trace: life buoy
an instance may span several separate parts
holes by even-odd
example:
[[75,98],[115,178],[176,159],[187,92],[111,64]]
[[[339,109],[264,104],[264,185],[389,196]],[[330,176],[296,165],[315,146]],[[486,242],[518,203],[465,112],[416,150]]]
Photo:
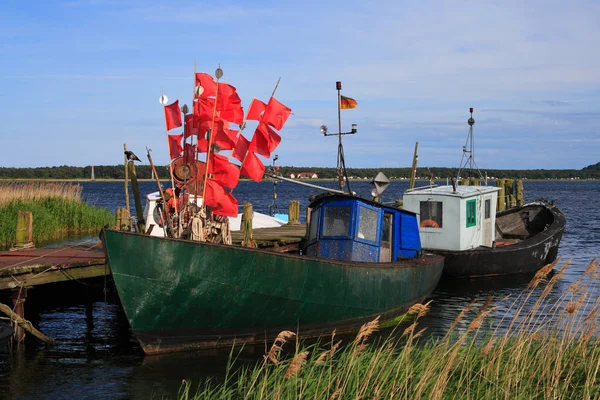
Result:
[[440,227],[438,223],[435,221],[431,219],[427,219],[420,222],[420,227],[434,228],[438,228]]

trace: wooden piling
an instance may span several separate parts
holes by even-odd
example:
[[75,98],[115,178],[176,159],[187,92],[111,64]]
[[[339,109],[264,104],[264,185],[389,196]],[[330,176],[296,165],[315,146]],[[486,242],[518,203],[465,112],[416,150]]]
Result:
[[514,183],[513,179],[505,179],[505,192],[506,204],[506,208],[511,208],[516,206],[516,201],[514,195],[514,191],[513,189]]
[[505,184],[505,180],[503,179],[499,179],[497,180],[496,181],[496,186],[500,189],[497,193],[498,198],[497,199],[497,212],[506,210]]
[[478,178],[471,178],[470,181],[470,185],[476,186],[480,186],[480,182],[482,181]]
[[34,244],[32,240],[32,229],[33,217],[31,212],[27,211],[23,211],[19,210],[17,218],[16,239],[15,246],[10,250],[20,250],[30,248],[35,248]]
[[135,168],[133,161],[128,161],[128,170],[134,196],[135,205],[137,221],[137,232],[144,233],[146,232],[145,226],[145,222],[143,212],[139,187],[136,173]]
[[460,185],[467,186],[470,184],[470,179],[468,178],[462,178],[459,182]]
[[[130,212],[129,198],[128,187],[128,161],[127,156],[128,155],[124,154],[125,172],[124,181],[125,199],[126,209]],[[125,143],[124,146],[124,152],[127,152],[127,147]]]
[[243,212],[241,220],[241,225],[240,229],[243,233],[244,237],[242,241],[242,246],[251,247],[256,247],[256,244],[252,238],[252,227],[253,211],[253,207],[250,202],[244,201]]
[[288,211],[288,224],[299,224],[300,206],[300,202],[297,200],[291,200],[289,204]]
[[516,205],[519,206],[523,206],[524,204],[524,197],[523,180],[521,179],[517,179],[515,183],[516,195]]

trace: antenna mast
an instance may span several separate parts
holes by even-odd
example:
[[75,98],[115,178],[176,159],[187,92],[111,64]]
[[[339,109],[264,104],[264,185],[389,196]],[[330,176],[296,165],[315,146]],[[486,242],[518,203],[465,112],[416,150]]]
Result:
[[474,152],[474,141],[473,126],[475,122],[473,118],[473,109],[471,106],[470,111],[471,116],[467,121],[470,127],[466,143],[463,147],[463,153],[461,161],[457,175],[457,181],[461,175],[461,171],[468,167],[468,174],[469,182],[473,177],[473,175],[475,168],[482,182],[483,180],[487,186],[487,180],[483,176],[480,171],[475,161]]

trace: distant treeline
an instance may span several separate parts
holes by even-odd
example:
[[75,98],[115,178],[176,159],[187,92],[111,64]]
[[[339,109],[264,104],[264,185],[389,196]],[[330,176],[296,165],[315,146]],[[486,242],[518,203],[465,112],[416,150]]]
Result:
[[[577,170],[572,169],[558,170],[547,170],[543,169],[529,170],[499,170],[495,169],[481,170],[481,172],[491,178],[550,179],[600,179],[600,163]],[[62,166],[54,167],[18,168],[0,167],[0,179],[64,179],[69,180],[90,179],[92,170],[91,166],[82,167]],[[411,169],[407,168],[349,168],[347,172],[349,177],[362,178],[372,178],[381,170],[388,178],[393,179],[409,178]],[[284,176],[305,172],[316,173],[319,178],[336,178],[336,168],[304,167],[297,167],[281,166],[278,172]],[[432,168],[417,168],[417,177],[427,179],[432,175],[437,179],[443,179],[457,176],[458,168],[434,167]],[[111,166],[105,165],[96,165],[94,169],[95,179],[124,179],[124,165]],[[149,165],[136,164],[136,172],[139,179],[151,179],[151,170]],[[165,179],[169,177],[168,166],[155,166],[159,177]],[[460,175],[467,176],[466,172]]]

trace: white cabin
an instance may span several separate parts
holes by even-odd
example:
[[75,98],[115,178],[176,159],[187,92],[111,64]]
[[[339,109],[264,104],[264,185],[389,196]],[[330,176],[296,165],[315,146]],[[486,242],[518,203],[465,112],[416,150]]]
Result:
[[426,249],[432,249],[460,251],[476,248],[481,246],[492,247],[495,239],[495,228],[497,193],[500,189],[496,187],[484,186],[456,186],[456,190],[451,186],[434,186],[414,189],[406,192],[403,197],[403,209],[417,213],[422,247]]

